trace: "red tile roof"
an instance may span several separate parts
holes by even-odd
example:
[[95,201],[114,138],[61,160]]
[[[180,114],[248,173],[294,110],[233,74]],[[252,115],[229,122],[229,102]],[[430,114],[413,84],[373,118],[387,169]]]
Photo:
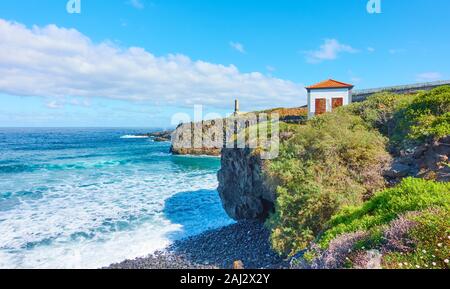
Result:
[[353,85],[337,81],[332,79],[329,79],[324,81],[313,85],[305,88],[310,89],[314,89],[333,88],[351,88],[355,87]]

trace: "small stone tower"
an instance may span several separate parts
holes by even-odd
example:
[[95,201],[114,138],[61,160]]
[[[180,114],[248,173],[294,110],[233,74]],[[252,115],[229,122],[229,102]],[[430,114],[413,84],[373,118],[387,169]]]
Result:
[[239,104],[239,100],[237,98],[235,101],[235,106],[234,113],[235,115],[239,114],[240,110]]

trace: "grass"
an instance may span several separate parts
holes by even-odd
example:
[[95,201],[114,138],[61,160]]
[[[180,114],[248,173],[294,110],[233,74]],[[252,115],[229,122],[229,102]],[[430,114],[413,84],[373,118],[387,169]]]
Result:
[[333,217],[327,224],[328,229],[323,233],[318,242],[322,248],[326,248],[331,240],[342,234],[362,230],[367,231],[379,226],[387,224],[401,215],[407,212],[420,211],[433,207],[439,207],[449,212],[450,208],[450,183],[441,183],[420,179],[412,178],[408,178],[403,180],[401,184],[393,188],[384,190],[378,193],[371,199],[360,206],[344,208],[341,212]]

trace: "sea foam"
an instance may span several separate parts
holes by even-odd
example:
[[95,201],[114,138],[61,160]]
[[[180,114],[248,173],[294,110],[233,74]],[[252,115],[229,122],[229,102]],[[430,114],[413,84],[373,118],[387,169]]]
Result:
[[[219,166],[219,160],[208,158],[195,160],[172,157],[168,154],[169,146],[138,139],[131,141],[120,141],[115,131],[109,131],[99,135],[86,132],[81,136],[73,134],[64,135],[64,141],[70,142],[70,149],[54,151],[47,145],[32,158],[25,150],[17,150],[12,146],[15,161],[20,161],[34,169],[0,173],[0,240],[0,268],[98,268],[128,259],[145,256],[157,250],[164,248],[175,240],[232,223],[223,210],[216,190],[217,184],[216,173]],[[9,153],[0,156],[6,163]],[[52,135],[41,135],[51,141]],[[22,147],[26,139],[19,142]],[[30,145],[37,141],[30,139]]]
[[150,137],[143,135],[125,135],[120,137],[122,139],[145,139]]

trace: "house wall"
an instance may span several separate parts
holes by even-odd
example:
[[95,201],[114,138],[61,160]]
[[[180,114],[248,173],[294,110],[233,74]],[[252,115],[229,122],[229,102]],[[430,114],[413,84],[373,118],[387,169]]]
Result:
[[332,98],[343,98],[343,106],[350,104],[352,102],[351,93],[348,88],[338,88],[336,89],[313,89],[308,92],[308,117],[310,118],[314,116],[316,111],[315,104],[315,100],[318,98],[326,98],[327,112],[331,112],[332,108]]

